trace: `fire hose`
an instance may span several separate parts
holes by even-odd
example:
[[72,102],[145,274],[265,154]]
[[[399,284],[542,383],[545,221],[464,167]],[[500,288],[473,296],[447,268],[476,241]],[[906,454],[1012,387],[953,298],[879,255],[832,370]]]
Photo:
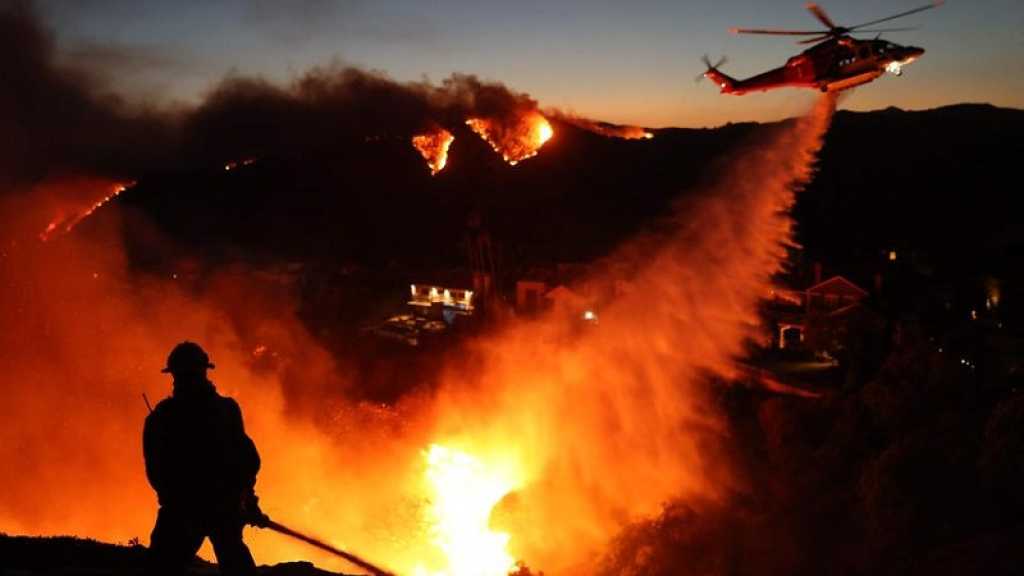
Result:
[[264,516],[258,526],[272,530],[281,534],[286,535],[306,543],[344,559],[352,564],[368,571],[374,576],[396,576],[392,573],[379,567],[349,552],[336,548],[316,539],[293,530]]

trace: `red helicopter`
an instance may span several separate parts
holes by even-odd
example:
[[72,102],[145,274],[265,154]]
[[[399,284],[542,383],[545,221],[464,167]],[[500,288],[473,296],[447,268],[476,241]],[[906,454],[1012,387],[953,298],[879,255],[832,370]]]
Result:
[[837,26],[819,5],[808,3],[807,8],[828,30],[812,30],[731,29],[732,33],[743,34],[814,36],[797,43],[814,45],[788,60],[784,66],[741,80],[735,79],[718,70],[726,58],[713,65],[706,56],[702,59],[708,69],[697,79],[708,78],[720,87],[722,93],[739,95],[754,91],[763,91],[786,87],[814,88],[824,92],[837,92],[870,82],[887,72],[900,76],[904,67],[924,54],[924,48],[900,45],[876,38],[869,40],[856,39],[850,34],[893,32],[911,30],[915,28],[865,29],[870,26],[940,6],[944,1],[936,0],[930,4],[887,17],[850,27]]

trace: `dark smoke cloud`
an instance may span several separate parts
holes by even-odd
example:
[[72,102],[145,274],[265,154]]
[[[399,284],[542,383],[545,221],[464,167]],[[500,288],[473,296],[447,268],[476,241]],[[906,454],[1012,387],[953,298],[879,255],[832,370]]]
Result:
[[238,77],[226,78],[188,118],[188,140],[200,155],[221,158],[268,155],[279,156],[314,153],[336,154],[341,144],[370,137],[406,138],[439,125],[449,129],[462,124],[467,117],[480,116],[510,121],[522,112],[537,109],[537,103],[526,95],[513,92],[500,84],[484,82],[471,75],[454,74],[437,86],[422,83],[400,84],[380,73],[351,68],[325,67],[312,70],[285,88],[260,79]]
[[61,174],[87,174],[124,178],[131,169],[152,164],[172,140],[169,119],[156,114],[134,110],[118,97],[104,91],[92,75],[82,70],[62,68],[55,64],[55,49],[53,40],[40,26],[31,5],[21,2],[0,6],[0,72],[4,88],[0,93],[0,130],[5,135],[0,161],[0,187],[5,192],[17,186],[30,184]]
[[103,85],[109,85],[115,81],[145,75],[155,70],[174,75],[188,74],[200,63],[200,59],[183,46],[173,48],[156,44],[122,44],[90,40],[78,42],[66,49],[61,55],[60,62],[71,69],[88,69]]
[[372,138],[406,138],[437,125],[450,127],[462,124],[467,117],[480,116],[501,120],[538,107],[535,101],[500,84],[482,81],[471,75],[453,75],[438,85],[396,82],[381,73],[337,66],[313,69],[285,87],[254,77],[228,76],[214,87],[202,103],[191,109],[159,109],[119,97],[102,79],[109,78],[111,66],[165,66],[165,55],[156,50],[139,54],[115,45],[92,45],[86,58],[58,54],[53,37],[44,30],[31,4],[19,2],[0,8],[0,62],[5,88],[0,97],[0,125],[7,143],[0,157],[0,186],[5,190],[32,186],[45,179],[85,176],[132,180],[152,171],[230,161],[253,156],[283,156],[338,153],[340,144]]

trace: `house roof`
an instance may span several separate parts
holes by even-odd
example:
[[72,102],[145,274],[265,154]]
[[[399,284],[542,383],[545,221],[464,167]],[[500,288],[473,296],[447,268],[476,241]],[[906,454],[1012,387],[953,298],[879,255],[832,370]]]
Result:
[[851,294],[863,297],[868,295],[868,292],[842,276],[836,275],[807,289],[807,293],[834,294]]
[[545,298],[549,299],[558,305],[564,305],[572,307],[580,307],[586,305],[586,299],[569,288],[564,285],[558,285],[550,290],[545,294]]

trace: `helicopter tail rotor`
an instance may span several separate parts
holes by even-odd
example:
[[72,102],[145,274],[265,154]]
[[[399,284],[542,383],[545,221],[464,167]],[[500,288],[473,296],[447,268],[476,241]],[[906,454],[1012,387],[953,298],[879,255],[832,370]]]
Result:
[[706,54],[701,57],[701,62],[705,64],[706,70],[695,78],[695,82],[699,82],[707,77],[711,77],[710,73],[714,72],[724,76],[724,74],[721,74],[718,69],[723,65],[728,62],[728,58],[723,55],[716,63],[712,64],[709,56]]
[[695,80],[698,82],[706,77],[720,87],[722,93],[735,93],[736,80],[719,70],[719,67],[723,65],[727,62],[727,58],[723,56],[719,61],[713,64],[708,56],[704,55],[701,60],[705,64],[706,68],[705,72],[698,76]]

